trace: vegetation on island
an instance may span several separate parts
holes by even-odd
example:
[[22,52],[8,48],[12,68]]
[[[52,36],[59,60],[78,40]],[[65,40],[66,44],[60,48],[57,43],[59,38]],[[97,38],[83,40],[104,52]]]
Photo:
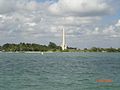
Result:
[[85,47],[83,51],[86,52],[120,52],[120,48],[111,48],[113,47],[107,48],[101,48],[93,47],[89,49],[86,48]]
[[13,44],[8,43],[4,44],[5,45],[0,46],[0,50],[3,51],[8,52],[12,51],[10,52],[24,51],[42,51],[43,52],[48,51],[52,51],[61,50],[61,47],[56,45],[55,43],[51,42],[47,45],[49,46],[45,45],[43,45],[32,43],[21,43],[17,44],[11,43]]
[[89,49],[88,48],[80,49],[75,48],[71,47],[67,47],[67,49],[63,51],[61,47],[62,46],[59,46],[52,42],[48,42],[50,43],[47,45],[43,45],[32,43],[22,43],[16,44],[12,43],[11,45],[11,43],[7,43],[1,46],[0,47],[0,51],[5,52],[22,52],[31,51],[32,53],[32,51],[49,52],[49,51],[56,52],[120,52],[120,48],[111,48],[113,47],[107,48],[101,48],[93,47]]

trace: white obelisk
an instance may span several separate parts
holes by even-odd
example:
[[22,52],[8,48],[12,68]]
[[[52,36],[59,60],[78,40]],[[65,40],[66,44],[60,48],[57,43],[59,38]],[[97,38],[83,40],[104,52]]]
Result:
[[65,42],[65,31],[63,27],[62,30],[62,50],[65,50],[67,48]]

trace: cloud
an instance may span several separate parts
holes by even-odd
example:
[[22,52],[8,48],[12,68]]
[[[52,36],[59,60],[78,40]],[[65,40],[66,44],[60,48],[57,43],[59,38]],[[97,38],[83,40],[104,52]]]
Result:
[[[78,26],[82,24],[88,24],[95,23],[95,22],[100,20],[102,18],[98,17],[79,17],[69,16],[65,16],[67,17],[63,17],[61,20],[61,24],[65,25],[69,25],[70,27],[70,25],[75,26],[73,25]],[[60,24],[60,19],[59,22]]]
[[32,27],[37,25],[37,24],[33,22],[34,23],[26,23],[26,25],[28,25]]
[[49,10],[55,15],[70,16],[70,15],[73,16],[101,16],[110,14],[112,10],[112,7],[107,4],[104,0],[60,0],[56,3],[52,3],[54,4],[50,5]]
[[[28,42],[32,42],[45,44],[50,41],[57,42],[59,45],[61,42],[61,34],[62,32],[59,26],[64,26],[67,36],[67,41],[68,45],[74,46],[75,45],[79,47],[82,45],[89,45],[90,41],[92,45],[92,43],[97,39],[99,44],[99,40],[103,40],[106,38],[112,38],[119,39],[120,34],[119,27],[119,20],[115,23],[112,22],[111,25],[103,25],[104,21],[99,22],[102,18],[103,15],[109,15],[111,12],[111,5],[108,5],[108,3],[104,1],[96,0],[86,1],[88,0],[69,0],[69,6],[68,4],[68,0],[61,0],[54,2],[48,2],[50,1],[44,2],[38,2],[35,0],[0,0],[0,42],[6,43],[7,42],[13,42],[14,40],[17,42],[24,42],[24,41]],[[59,8],[57,13],[50,10],[55,9],[55,8]],[[100,22],[101,26],[98,26]],[[56,3],[56,7],[54,6]],[[53,14],[55,15],[51,15],[51,13]],[[50,11],[47,10],[49,9]]]
[[25,1],[21,0],[23,1],[18,1],[16,2],[16,6],[18,10],[23,10],[34,11],[38,9],[40,4],[40,3],[35,2],[37,1],[31,0],[32,1],[24,0]]
[[5,14],[13,12],[22,11],[34,11],[40,8],[42,7],[40,6],[44,6],[40,3],[36,3],[38,2],[34,0],[0,0],[0,14]]
[[119,19],[115,26],[118,27],[120,27],[120,21]]
[[0,0],[0,14],[2,14],[14,11],[16,7],[15,5],[16,5],[14,1],[15,0]]
[[98,38],[99,37],[104,38],[102,37],[107,38],[113,37],[114,38],[119,38],[120,36],[120,32],[118,28],[113,24],[114,25],[112,25],[105,27],[99,28],[101,27],[97,27],[93,30],[87,30],[85,34],[88,35],[92,36],[96,36],[96,34]]

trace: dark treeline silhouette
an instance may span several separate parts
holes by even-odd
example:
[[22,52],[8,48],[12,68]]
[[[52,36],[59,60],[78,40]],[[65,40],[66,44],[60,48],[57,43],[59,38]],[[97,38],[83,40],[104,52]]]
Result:
[[32,44],[30,43],[21,43],[17,44],[11,43],[13,44],[8,43],[3,45],[4,46],[0,46],[0,50],[3,51],[10,51],[14,52],[19,51],[52,51],[61,50],[61,47],[56,45],[55,43],[51,42],[47,45],[49,46],[37,44],[33,43]]
[[89,52],[120,52],[120,48],[111,48],[113,47],[107,48],[101,48],[93,47],[89,49],[88,48],[84,48],[84,50],[82,51]]
[[48,45],[43,45],[32,43],[22,43],[16,44],[12,43],[11,45],[11,43],[7,43],[1,46],[0,47],[0,51],[10,52],[23,51],[40,51],[44,52],[49,51],[54,51],[54,52],[58,51],[59,52],[60,51],[61,53],[61,51],[64,52],[120,52],[120,48],[111,48],[113,47],[107,48],[101,48],[93,47],[89,49],[88,48],[80,49],[75,48],[71,47],[67,47],[67,49],[63,51],[62,51],[61,47],[62,46],[57,46],[55,43],[51,42],[50,41]]

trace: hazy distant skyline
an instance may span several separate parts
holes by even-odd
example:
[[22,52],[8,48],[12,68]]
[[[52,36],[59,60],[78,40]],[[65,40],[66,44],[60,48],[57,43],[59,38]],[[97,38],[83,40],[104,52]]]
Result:
[[64,26],[66,33],[67,40],[67,45],[69,46],[81,48],[87,48],[95,46],[98,47],[120,47],[120,9],[119,4],[120,6],[120,0],[0,0],[0,43],[1,45],[5,43],[13,43],[26,42],[30,43],[47,44],[51,41],[56,43],[61,46],[62,40],[62,30],[60,30],[60,26]]

